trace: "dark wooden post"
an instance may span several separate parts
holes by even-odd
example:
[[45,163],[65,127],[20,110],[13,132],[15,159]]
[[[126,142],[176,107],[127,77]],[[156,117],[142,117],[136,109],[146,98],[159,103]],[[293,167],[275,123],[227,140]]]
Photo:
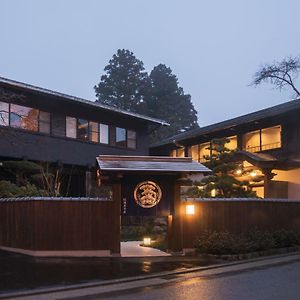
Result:
[[181,183],[177,180],[174,184],[174,195],[172,211],[172,218],[169,218],[169,224],[167,225],[171,226],[170,231],[169,229],[170,236],[168,240],[169,240],[169,250],[172,252],[181,252],[183,247],[182,244],[182,225],[181,206],[180,191]]
[[113,236],[113,243],[111,249],[111,251],[112,255],[119,256],[120,254],[120,225],[121,227],[120,220],[121,216],[120,215],[121,195],[121,184],[119,183],[115,183],[112,185],[113,193],[113,197],[112,202],[113,200],[112,216],[111,220],[112,224],[111,225],[113,230],[111,233]]
[[90,197],[91,193],[92,185],[92,176],[91,171],[86,171],[85,173],[85,177],[86,181],[85,179],[86,193],[86,197]]

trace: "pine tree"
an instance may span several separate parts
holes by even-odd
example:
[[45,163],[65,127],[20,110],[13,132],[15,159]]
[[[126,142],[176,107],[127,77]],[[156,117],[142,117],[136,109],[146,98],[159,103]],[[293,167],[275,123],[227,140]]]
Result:
[[203,178],[199,185],[189,190],[188,195],[198,197],[211,198],[214,193],[217,198],[241,198],[256,197],[256,193],[251,190],[248,181],[241,181],[236,178],[236,172],[240,167],[241,163],[235,159],[235,151],[228,149],[225,144],[230,141],[225,138],[221,139],[214,139],[208,148],[211,152],[211,156],[207,156],[208,162],[204,163],[208,168],[212,170],[212,174]]
[[159,64],[158,66],[154,67],[150,75],[152,86],[151,97],[148,101],[148,107],[150,115],[157,118],[162,119],[170,123],[170,126],[161,128],[152,134],[152,142],[159,141],[164,138],[193,128],[198,127],[197,120],[197,113],[192,104],[190,95],[184,93],[183,89],[178,86],[178,80],[170,68],[163,64]]
[[96,93],[97,101],[108,105],[117,107],[129,111],[141,113],[147,113],[146,108],[146,99],[149,93],[151,87],[151,83],[148,75],[143,66],[143,62],[137,59],[131,51],[123,49],[119,49],[113,56],[104,70],[106,74],[101,76],[101,80],[99,84],[94,87]]

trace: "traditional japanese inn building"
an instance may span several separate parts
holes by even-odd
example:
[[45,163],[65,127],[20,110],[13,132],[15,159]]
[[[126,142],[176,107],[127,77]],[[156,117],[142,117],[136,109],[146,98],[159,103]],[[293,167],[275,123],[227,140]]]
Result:
[[[252,187],[256,191],[258,196],[268,198],[279,198],[300,199],[300,99],[298,99],[228,120],[222,122],[199,128],[174,136],[152,146],[150,151],[154,155],[169,155],[175,157],[179,157],[190,156],[196,161],[204,163],[211,154],[208,148],[212,140],[218,138],[226,138],[230,141],[225,146],[232,150],[236,150],[242,162],[241,169],[237,176],[243,180],[250,180]],[[243,170],[252,169],[251,176],[243,177]]]

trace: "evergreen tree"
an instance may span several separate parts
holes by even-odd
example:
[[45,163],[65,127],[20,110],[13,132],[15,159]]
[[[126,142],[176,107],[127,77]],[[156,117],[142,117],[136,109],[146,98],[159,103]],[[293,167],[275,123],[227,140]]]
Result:
[[193,128],[198,127],[197,120],[197,113],[192,104],[190,95],[184,93],[183,89],[178,86],[178,80],[170,68],[163,64],[159,64],[158,66],[154,67],[150,75],[150,78],[152,83],[151,98],[148,99],[148,109],[150,116],[164,120],[171,124],[169,127],[164,127],[157,130],[152,134],[152,142],[158,141],[168,136],[171,136]]
[[241,163],[235,160],[235,151],[228,149],[225,144],[230,141],[227,139],[213,139],[209,148],[212,156],[206,157],[209,161],[205,165],[212,170],[212,174],[203,178],[203,180],[199,183],[198,187],[194,187],[187,192],[189,196],[209,198],[214,194],[219,198],[241,198],[256,197],[256,193],[251,190],[248,181],[241,181],[236,178],[236,172],[240,167]]
[[131,51],[123,49],[119,49],[113,56],[104,70],[106,74],[101,76],[101,80],[99,84],[94,87],[96,93],[97,101],[108,105],[117,107],[129,111],[147,114],[146,107],[146,100],[151,84],[148,74],[144,69],[143,62],[137,59]]

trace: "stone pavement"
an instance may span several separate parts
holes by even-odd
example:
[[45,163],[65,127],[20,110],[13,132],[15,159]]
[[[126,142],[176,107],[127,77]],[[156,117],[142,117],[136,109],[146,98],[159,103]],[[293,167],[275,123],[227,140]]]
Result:
[[125,242],[121,242],[121,256],[124,257],[145,257],[152,256],[150,257],[165,256],[170,256],[170,254],[154,248],[140,246],[142,243],[142,241],[129,241]]
[[246,270],[252,270],[286,264],[300,261],[300,252],[291,254],[274,256],[222,264],[213,265],[205,267],[198,267],[187,270],[169,271],[146,276],[137,276],[133,278],[125,278],[104,282],[74,285],[64,288],[53,288],[42,291],[35,291],[35,293],[28,294],[20,292],[18,298],[16,292],[14,296],[1,294],[0,299],[18,299],[29,300],[76,299],[104,299],[110,296],[117,295],[133,290],[147,289],[153,287],[160,287],[198,278],[209,278],[217,276],[220,274],[232,274],[238,272],[242,272]]

